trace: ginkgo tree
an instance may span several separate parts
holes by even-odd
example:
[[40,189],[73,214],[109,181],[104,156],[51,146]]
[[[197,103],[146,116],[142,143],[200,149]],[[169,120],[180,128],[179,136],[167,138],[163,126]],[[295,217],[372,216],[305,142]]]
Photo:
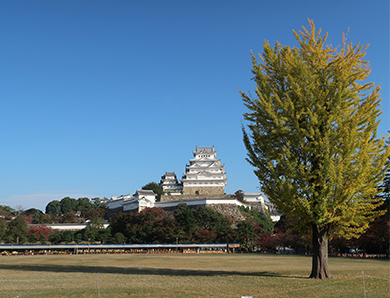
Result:
[[357,237],[368,228],[370,222],[382,213],[377,208],[381,201],[376,195],[386,170],[386,162],[390,152],[384,145],[384,138],[376,136],[381,112],[380,107],[380,87],[366,81],[370,72],[369,63],[363,60],[368,46],[348,44],[344,36],[341,47],[335,48],[327,43],[327,34],[322,35],[320,30],[316,30],[313,21],[309,20],[309,30],[304,27],[298,32],[293,31],[298,43],[296,47],[284,46],[277,42],[273,48],[266,40],[258,60],[252,52],[252,59],[255,88],[255,96],[240,91],[247,111],[244,115],[243,138],[247,151],[247,160],[254,168],[254,172],[259,181],[261,190],[280,211],[297,218],[300,225],[311,227],[313,253],[311,278],[330,278],[331,274],[328,265],[328,239],[334,235],[340,235],[347,238]]

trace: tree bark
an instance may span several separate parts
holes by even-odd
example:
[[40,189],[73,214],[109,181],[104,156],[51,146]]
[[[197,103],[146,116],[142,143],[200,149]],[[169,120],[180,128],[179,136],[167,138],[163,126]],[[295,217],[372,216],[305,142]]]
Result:
[[313,232],[312,239],[313,250],[312,265],[312,270],[310,278],[321,279],[332,278],[329,268],[328,263],[328,245],[329,231],[328,227],[320,227],[314,224],[312,227]]

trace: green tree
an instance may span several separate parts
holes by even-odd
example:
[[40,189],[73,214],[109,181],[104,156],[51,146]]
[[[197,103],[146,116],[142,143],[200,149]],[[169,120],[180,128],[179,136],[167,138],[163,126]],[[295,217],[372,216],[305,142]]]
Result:
[[36,235],[35,234],[31,234],[28,239],[29,242],[34,244],[34,243],[38,242],[36,241],[38,240]]
[[42,244],[47,244],[47,243],[45,235],[42,234],[39,238],[39,242]]
[[89,239],[90,242],[98,241],[100,239],[99,234],[99,232],[102,228],[103,230],[104,218],[100,217],[95,217],[88,222],[86,230],[84,236],[85,240]]
[[78,206],[77,211],[85,212],[86,211],[90,210],[92,207],[90,200],[87,198],[80,198],[76,201],[78,201]]
[[182,203],[178,205],[174,211],[174,215],[176,222],[179,226],[182,226],[184,230],[187,235],[190,234],[194,233],[197,227],[196,218],[194,213],[187,205],[187,204]]
[[40,223],[41,219],[43,215],[43,212],[41,210],[33,208],[31,208],[29,209],[24,211],[23,214],[23,215],[27,216],[31,216],[33,225],[34,224],[36,224]]
[[49,214],[45,214],[40,218],[40,222],[43,223],[51,223],[52,221],[52,216]]
[[85,241],[88,241],[90,243],[95,243],[93,242],[98,241],[99,237],[99,236],[98,232],[91,230],[86,230],[86,231],[83,236]]
[[93,208],[101,208],[106,206],[106,205],[101,203],[101,199],[98,197],[94,198],[92,198],[91,201],[92,203],[91,204]]
[[66,223],[75,223],[79,221],[79,219],[76,215],[76,212],[75,211],[71,211],[69,212],[65,214],[64,214],[63,218],[63,222]]
[[8,224],[7,231],[7,235],[17,241],[15,242],[18,243],[19,243],[21,237],[28,233],[28,227],[24,218],[19,216],[18,216]]
[[156,194],[160,196],[163,195],[163,190],[162,186],[158,184],[155,182],[150,182],[142,187],[143,190],[151,190]]
[[62,233],[61,238],[62,238],[61,240],[67,244],[73,241],[74,239],[74,233],[70,231],[66,231]]
[[74,199],[69,197],[65,197],[60,201],[61,209],[61,213],[64,214],[65,214],[72,211],[77,211],[77,208],[79,204],[77,200]]
[[67,198],[63,198],[60,202],[61,206],[61,213],[64,214],[65,214],[72,211],[72,203],[70,198],[69,197],[65,197]]
[[212,230],[217,233],[216,241],[221,242],[228,242],[231,240],[232,230],[230,221],[225,216],[218,212],[208,207],[200,206],[193,211],[197,220],[197,224],[198,228],[207,230],[211,231]]
[[97,232],[101,229],[103,229],[104,222],[104,218],[101,217],[97,217],[92,219],[88,222],[86,230],[89,231]]
[[112,236],[111,232],[111,228],[109,227],[105,229],[100,229],[98,232],[100,240],[102,244],[109,243],[110,243],[114,242],[114,238]]
[[333,235],[356,237],[367,229],[370,222],[381,214],[374,204],[381,199],[375,198],[386,169],[385,164],[390,151],[384,148],[384,140],[377,137],[378,117],[381,113],[380,106],[380,88],[371,83],[364,83],[370,71],[369,64],[363,60],[367,46],[347,44],[343,37],[343,46],[339,49],[326,45],[327,33],[323,38],[320,31],[316,31],[313,22],[309,20],[310,28],[294,33],[300,47],[283,46],[278,43],[272,48],[266,40],[264,44],[264,50],[259,64],[252,53],[256,98],[252,98],[241,91],[243,102],[249,111],[243,115],[250,133],[243,126],[243,139],[248,152],[248,162],[255,168],[254,172],[259,179],[261,190],[280,211],[298,217],[301,224],[310,226],[312,230],[313,253],[311,278],[327,278],[331,277],[328,265],[328,239]]
[[57,244],[61,243],[62,239],[62,234],[60,233],[55,233],[57,234],[53,234],[49,236],[48,240],[53,244]]
[[6,242],[10,243],[14,243],[15,241],[13,237],[11,236],[6,236],[5,241],[6,239]]
[[121,232],[117,232],[116,234],[115,232],[114,239],[115,237],[115,241],[117,244],[121,244],[126,242],[126,238]]
[[54,200],[50,202],[49,202],[47,206],[46,207],[46,214],[49,214],[53,216],[57,216],[61,214],[61,204],[58,200]]
[[259,224],[263,232],[267,232],[269,233],[273,232],[274,227],[274,223],[272,222],[271,218],[264,213],[256,210],[254,209],[249,209],[248,207],[240,206],[239,205],[239,210],[248,214],[255,223]]
[[234,194],[235,198],[241,202],[244,202],[244,192],[241,190],[237,190]]
[[237,224],[237,231],[238,235],[237,236],[242,248],[247,251],[251,251],[252,250],[255,243],[257,237],[254,226],[249,222],[245,221],[244,221]]
[[2,210],[6,212],[8,212],[12,214],[15,214],[16,210],[6,205],[0,205],[0,210]]
[[7,206],[0,205],[0,215],[7,220],[9,220],[14,216],[12,215],[16,214],[16,210],[12,209],[11,207]]
[[82,241],[83,237],[82,233],[78,232],[79,233],[76,233],[74,237],[74,241],[78,244]]
[[5,237],[7,229],[7,221],[6,221],[2,219],[0,219],[0,242]]
[[112,229],[112,234],[116,235],[117,232],[122,233],[129,243],[173,243],[178,235],[177,227],[176,227],[174,219],[170,218],[164,210],[160,208],[147,208],[138,213],[118,214],[110,218],[110,226]]

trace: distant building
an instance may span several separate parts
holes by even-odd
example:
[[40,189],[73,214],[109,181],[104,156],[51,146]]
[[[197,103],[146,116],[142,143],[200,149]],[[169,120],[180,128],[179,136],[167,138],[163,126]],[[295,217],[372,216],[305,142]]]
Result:
[[154,204],[156,200],[156,194],[151,190],[139,190],[133,195],[123,195],[118,197],[112,196],[110,200],[107,201],[108,212],[108,216],[121,212],[128,212],[130,211],[139,212],[146,208],[154,207]]
[[260,193],[249,193],[245,192],[243,198],[244,202],[256,203],[260,203],[264,204],[264,196]]
[[[54,224],[43,223],[39,224],[27,224],[28,227],[38,227],[45,226],[53,230],[68,231],[76,231],[85,229],[89,226],[88,225],[87,223],[58,223]],[[106,228],[110,225],[107,223],[103,223],[103,228]]]
[[279,212],[273,204],[269,202],[265,202],[265,207],[268,211],[270,215],[272,221],[276,222],[279,221],[282,214],[283,213]]
[[183,195],[225,195],[224,188],[227,184],[227,180],[225,170],[225,166],[221,164],[221,160],[216,158],[217,154],[214,147],[196,147],[196,150],[193,152],[194,158],[189,160],[190,164],[186,166],[186,170],[181,180],[183,187]]
[[276,222],[280,220],[281,213],[279,212],[273,204],[269,202],[264,200],[264,196],[259,192],[257,193],[244,193],[244,197],[243,199],[244,203],[251,203],[249,204],[255,203],[259,203],[262,207],[263,210],[267,210],[270,216],[272,221]]
[[164,193],[174,195],[179,195],[181,194],[183,189],[182,184],[179,183],[176,176],[175,172],[167,172],[161,177],[160,184],[163,189]]

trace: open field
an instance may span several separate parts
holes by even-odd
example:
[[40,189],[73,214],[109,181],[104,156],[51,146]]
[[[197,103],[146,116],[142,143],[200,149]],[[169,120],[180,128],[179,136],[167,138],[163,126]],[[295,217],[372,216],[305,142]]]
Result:
[[234,297],[248,296],[259,297],[364,297],[362,270],[364,272],[365,284],[367,297],[390,297],[390,262],[385,260],[330,258],[330,266],[334,279],[325,281],[308,279],[311,267],[311,258],[303,256],[291,256],[244,254],[195,255],[145,255],[83,255],[7,256],[0,257],[0,297],[98,297],[98,283],[101,297]]

